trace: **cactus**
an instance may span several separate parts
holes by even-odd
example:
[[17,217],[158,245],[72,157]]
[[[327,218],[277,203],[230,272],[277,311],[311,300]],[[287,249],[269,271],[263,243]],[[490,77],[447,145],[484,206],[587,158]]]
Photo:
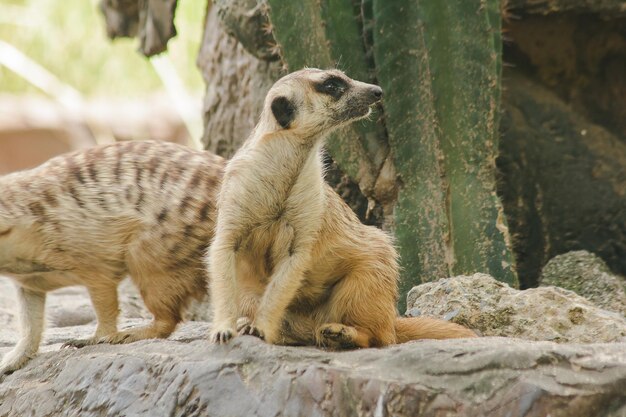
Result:
[[[385,126],[375,123],[359,125],[330,140],[329,150],[341,167],[358,181],[365,195],[376,197],[377,176],[384,163],[399,177],[400,189],[393,212],[393,229],[396,236],[404,270],[400,288],[403,293],[417,283],[463,273],[488,272],[498,279],[516,286],[517,280],[512,264],[504,218],[495,190],[495,152],[497,148],[501,66],[501,48],[499,4],[498,0],[469,0],[461,2],[443,2],[436,0],[362,0],[356,9],[349,0],[268,0],[271,26],[283,62],[290,70],[307,66],[328,67],[336,63],[352,77],[371,81],[373,61],[378,81],[385,92]],[[373,60],[368,59],[363,30],[367,24],[373,24]],[[359,22],[357,10],[366,16],[373,15],[373,21]]]
[[397,171],[403,184],[396,207],[396,231],[406,276],[400,288],[406,290],[416,283],[415,278],[427,281],[446,276],[479,271],[488,272],[498,279],[513,285],[518,285],[507,243],[508,236],[500,204],[495,194],[495,151],[497,147],[501,60],[500,21],[497,0],[469,0],[461,2],[419,1],[405,1],[402,8],[386,0],[376,0],[374,4],[375,24],[374,49],[379,81],[386,94],[385,105],[386,125]]

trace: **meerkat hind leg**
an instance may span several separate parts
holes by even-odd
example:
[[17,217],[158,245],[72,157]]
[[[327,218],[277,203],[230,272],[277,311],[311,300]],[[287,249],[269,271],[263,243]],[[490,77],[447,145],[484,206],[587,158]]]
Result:
[[98,343],[104,337],[108,335],[114,335],[117,331],[117,320],[119,313],[119,309],[117,289],[117,284],[105,285],[107,286],[88,287],[88,291],[96,314],[98,324],[94,336],[86,339],[72,339],[65,342],[62,347],[69,347],[80,348]]
[[[323,315],[326,319],[316,331],[316,335],[320,344],[336,348],[355,348],[380,347],[395,343],[396,338],[395,327],[396,316],[395,305],[395,299],[393,291],[381,291],[380,281],[384,278],[385,272],[371,268],[361,268],[350,273],[334,285],[331,295],[322,308]],[[372,300],[363,304],[362,300]]]
[[180,320],[175,320],[168,318],[156,319],[149,325],[116,332],[98,339],[98,343],[103,344],[125,344],[147,339],[166,338],[173,332]]
[[366,330],[338,323],[325,323],[317,329],[317,342],[319,346],[337,350],[344,349],[365,348],[370,347],[370,341],[371,335]]
[[131,276],[139,289],[146,307],[154,317],[153,321],[148,325],[115,332],[99,338],[98,343],[122,344],[134,342],[145,339],[166,338],[174,331],[177,325],[182,319],[182,311],[187,302],[191,298],[190,289],[181,285],[180,276],[169,276],[164,274],[152,273],[147,276]]

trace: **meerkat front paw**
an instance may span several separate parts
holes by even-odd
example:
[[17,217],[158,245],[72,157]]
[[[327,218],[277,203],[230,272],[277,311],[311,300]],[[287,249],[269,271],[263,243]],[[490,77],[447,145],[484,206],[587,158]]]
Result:
[[209,338],[212,343],[217,344],[224,344],[230,341],[235,335],[235,331],[229,326],[214,326],[214,327],[210,334]]
[[241,332],[244,328],[252,323],[252,320],[248,317],[244,317],[246,316],[238,318],[236,327],[237,333],[241,334]]
[[267,343],[272,344],[278,344],[280,337],[280,327],[275,327],[273,322],[260,319],[256,319],[253,321],[243,326],[239,332],[239,335],[250,335],[259,338]]
[[221,331],[215,331],[211,333],[210,339],[212,343],[217,344],[224,344],[228,342],[233,338],[234,334],[231,330],[223,330]]

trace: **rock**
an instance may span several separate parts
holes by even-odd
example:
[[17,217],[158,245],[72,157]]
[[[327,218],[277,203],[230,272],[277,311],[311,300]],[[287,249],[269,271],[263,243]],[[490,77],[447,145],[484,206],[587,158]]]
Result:
[[[89,337],[95,329],[95,323],[60,327],[50,320],[39,355],[24,367],[0,382],[0,417],[77,415],[86,416],[202,416],[400,416],[546,416],[623,416],[626,411],[626,343],[571,345],[492,337],[466,340],[418,341],[390,347],[336,353],[313,348],[270,346],[253,337],[240,337],[224,347],[211,345],[204,339],[211,325],[205,322],[184,322],[168,340],[150,340],[124,345],[97,345],[78,350],[59,348],[66,339]],[[50,293],[48,307],[54,309],[73,298],[76,306],[87,302],[87,294],[78,287]],[[0,309],[0,319],[12,323],[0,331],[0,355],[6,354],[17,340],[17,324],[14,319],[6,320]],[[132,310],[123,304],[134,297],[132,284],[124,282],[120,288],[123,315]],[[10,280],[0,278],[0,308],[11,299]],[[120,328],[148,324],[148,319],[122,318]],[[464,308],[457,306],[450,315],[464,316]],[[447,296],[451,299],[459,298],[452,289]],[[133,305],[142,316],[142,305]]]
[[573,291],[579,295],[584,297],[599,307],[626,315],[626,295],[623,279],[611,273],[609,269],[602,259],[593,254],[586,251],[573,251],[553,258],[543,269],[539,281],[541,286],[558,286]]
[[519,291],[497,281],[488,275],[478,273],[471,276],[458,276],[416,286],[409,293],[407,299],[408,313],[412,312],[417,308],[421,314],[442,317],[449,315],[454,317],[450,320],[478,331],[484,336],[505,336],[537,341],[544,341],[584,343],[626,341],[626,320],[618,314],[600,309],[584,298],[570,291],[556,287],[542,287]]
[[46,313],[46,319],[48,327],[67,327],[83,325],[95,322],[96,317],[89,297],[86,288],[82,287],[66,287],[49,294]]
[[613,18],[626,15],[626,7],[623,0],[508,0],[503,6],[509,11],[516,13],[535,14],[542,14],[542,15],[567,12],[574,14],[584,14],[597,13],[607,17]]
[[[622,274],[626,274],[626,173],[626,141],[603,126],[590,123],[556,94],[516,69],[507,69],[502,76],[507,80],[503,89],[503,113],[501,121],[501,137],[497,162],[500,175],[498,192],[503,204],[516,258],[516,266],[522,288],[536,287],[543,266],[554,256],[570,251],[584,249],[594,252],[605,260],[612,270]],[[543,38],[538,38],[537,43],[543,42]]]
[[271,346],[249,336],[237,338],[227,346],[210,345],[204,338],[208,328],[207,323],[186,323],[168,340],[154,340],[114,346],[102,345],[76,350],[53,350],[42,354],[0,384],[0,416],[108,415],[157,416],[404,416],[546,416],[623,416],[626,411],[626,344],[563,345],[498,338],[414,342],[386,348],[335,353],[312,348]]

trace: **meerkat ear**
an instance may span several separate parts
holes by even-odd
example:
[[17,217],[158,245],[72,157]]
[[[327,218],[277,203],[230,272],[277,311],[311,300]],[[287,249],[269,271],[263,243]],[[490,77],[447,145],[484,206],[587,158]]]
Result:
[[295,118],[295,114],[296,110],[292,102],[282,95],[273,99],[271,106],[272,112],[274,116],[280,125],[284,128],[288,128],[291,123]]

